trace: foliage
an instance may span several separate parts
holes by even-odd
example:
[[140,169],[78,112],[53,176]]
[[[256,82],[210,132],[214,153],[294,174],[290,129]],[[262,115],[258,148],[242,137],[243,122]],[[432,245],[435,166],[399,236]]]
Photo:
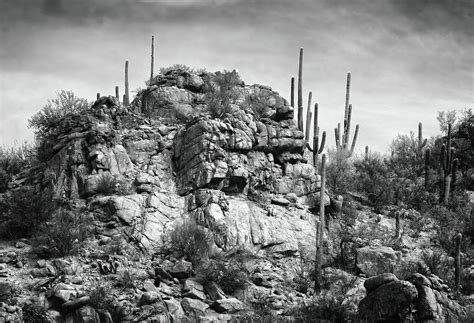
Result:
[[437,120],[439,124],[441,132],[444,134],[447,134],[448,128],[448,124],[451,124],[453,129],[456,130],[458,129],[460,124],[464,122],[469,120],[474,114],[472,108],[467,108],[461,111],[452,110],[446,111],[438,111]]
[[105,173],[101,174],[97,184],[97,193],[103,194],[106,195],[111,195],[115,193],[117,188],[118,181],[117,180],[114,176],[107,172],[108,173]]
[[42,306],[37,304],[27,304],[22,307],[23,316],[23,321],[25,322],[38,323],[44,323],[49,322],[46,309]]
[[137,277],[136,272],[134,272],[131,268],[127,268],[119,272],[119,274],[116,282],[116,286],[121,287],[127,289],[131,289],[136,287],[136,283]]
[[210,88],[206,95],[205,101],[206,101],[210,113],[213,118],[222,118],[232,111],[232,105],[239,96],[238,92],[236,91],[236,87],[242,83],[239,74],[234,70],[232,71],[216,72],[215,76],[209,84]]
[[8,183],[12,180],[13,176],[21,172],[24,167],[31,161],[33,153],[33,147],[25,142],[23,145],[16,147],[0,147],[0,193],[6,192],[8,188]]
[[72,91],[61,90],[57,93],[57,97],[48,101],[46,105],[37,113],[28,120],[29,124],[29,127],[36,129],[35,134],[38,140],[40,141],[52,134],[52,131],[63,117],[70,113],[76,113],[84,110],[88,108],[89,104],[86,99],[80,98],[74,95]]
[[216,256],[203,262],[199,267],[197,279],[204,285],[210,282],[216,282],[222,289],[225,293],[230,294],[234,293],[237,290],[245,286],[249,278],[249,273],[245,266],[247,254],[242,254],[231,257]]
[[66,256],[76,251],[79,244],[87,239],[91,234],[92,229],[88,219],[80,210],[72,211],[60,208],[54,214],[51,220],[42,224],[38,233],[37,239],[39,244],[46,246],[51,253],[51,256]]
[[186,257],[186,259],[190,261],[196,266],[204,259],[208,257],[211,245],[211,235],[203,228],[199,226],[193,221],[189,220],[186,220],[175,226],[168,235],[168,240],[165,246],[165,252],[174,254],[178,257]]
[[330,285],[318,295],[314,296],[309,304],[303,304],[295,308],[291,311],[296,318],[296,322],[317,322],[320,320],[328,320],[332,322],[347,322],[354,318],[356,313],[356,306],[348,296],[348,292],[354,285],[356,281],[356,278],[350,278],[345,275],[337,275],[337,280],[332,282],[328,282],[324,285]]
[[49,219],[51,215],[56,208],[56,203],[52,200],[53,193],[51,189],[45,189],[41,192],[36,192],[33,187],[26,186],[9,192],[1,203],[0,214],[0,223],[2,223],[0,231],[0,237],[14,239],[25,237],[29,237],[37,231],[42,223]]
[[315,276],[314,269],[314,263],[309,262],[305,262],[302,260],[300,260],[299,264],[294,267],[294,272],[295,276],[293,280],[295,284],[295,290],[301,293],[306,293],[310,287],[314,285]]
[[268,116],[268,112],[270,111],[269,104],[272,97],[271,93],[266,90],[259,90],[259,92],[253,93],[246,97],[244,104],[247,107],[252,111],[254,116],[257,121]]
[[96,309],[99,310],[99,309],[106,310],[111,314],[113,322],[119,322],[124,315],[122,308],[120,306],[114,299],[109,288],[107,287],[97,285],[90,293],[90,305]]
[[380,155],[374,153],[364,159],[354,163],[355,171],[355,180],[357,189],[365,193],[369,201],[374,207],[376,212],[380,212],[382,210],[383,206],[389,204],[392,200],[391,190],[387,189],[390,185],[391,181],[389,177],[389,170]]
[[447,281],[449,278],[452,266],[446,254],[438,250],[429,251],[425,250],[421,253],[420,259],[421,257],[422,262],[426,265],[429,270],[429,273],[433,274],[439,277],[445,281]]
[[350,152],[346,150],[328,150],[329,159],[326,170],[326,183],[332,190],[336,194],[344,195],[345,194],[352,189],[354,181],[354,170],[352,162],[350,160]]
[[172,66],[160,68],[160,74],[165,75],[169,72],[172,71],[177,70],[181,70],[185,72],[199,74],[205,73],[206,71],[206,69],[205,68],[195,69],[183,64],[173,64]]

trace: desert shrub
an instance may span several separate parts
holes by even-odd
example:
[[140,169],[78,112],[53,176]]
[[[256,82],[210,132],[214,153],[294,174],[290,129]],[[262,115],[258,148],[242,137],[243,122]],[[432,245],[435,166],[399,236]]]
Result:
[[269,102],[272,98],[271,93],[267,90],[260,90],[259,92],[253,93],[246,97],[243,105],[251,111],[252,111],[255,118],[257,120],[267,117],[270,110],[269,106]]
[[116,281],[116,286],[119,287],[127,289],[131,289],[136,287],[137,276],[136,272],[132,269],[131,268],[127,268],[121,271],[120,271]]
[[23,145],[16,147],[0,147],[0,193],[6,192],[8,188],[8,183],[12,180],[13,176],[21,172],[28,162],[32,160],[33,154],[33,147],[25,142]]
[[22,310],[23,316],[23,322],[39,323],[43,323],[50,322],[47,316],[47,311],[43,306],[36,304],[27,304],[23,306]]
[[444,253],[438,250],[429,251],[425,250],[420,255],[421,261],[425,264],[429,271],[430,272],[425,274],[431,273],[441,278],[447,282],[452,274],[451,271],[452,265],[449,261],[448,256]]
[[376,212],[380,212],[384,205],[389,204],[392,200],[392,193],[390,189],[391,183],[389,176],[389,170],[379,154],[372,154],[365,159],[354,162],[355,172],[355,185],[358,191],[365,194],[372,205],[375,209]]
[[297,322],[317,322],[320,320],[329,320],[332,322],[345,322],[349,321],[355,317],[357,307],[348,296],[348,292],[354,285],[357,278],[341,274],[343,275],[336,275],[324,276],[325,282],[325,289],[318,295],[314,296],[310,303],[301,305],[296,307],[291,310],[291,314],[295,316]]
[[63,117],[70,113],[76,113],[87,109],[89,105],[86,99],[80,98],[74,95],[75,94],[71,91],[60,90],[57,94],[56,98],[49,100],[45,106],[41,110],[28,120],[30,127],[35,129],[36,138],[42,141],[42,139],[47,137],[52,134],[52,131]]
[[245,265],[245,258],[238,255],[236,255],[227,260],[226,257],[220,256],[216,256],[203,262],[198,268],[198,272],[197,279],[204,285],[210,282],[216,282],[222,289],[225,293],[230,294],[234,293],[237,290],[245,286],[249,278],[249,273]]
[[210,113],[213,118],[222,118],[232,111],[232,105],[240,94],[236,91],[236,87],[240,85],[242,82],[237,71],[233,70],[233,71],[216,72],[216,76],[211,81],[209,85],[209,90],[206,94],[205,100],[207,104]]
[[193,221],[189,220],[185,220],[185,221],[175,226],[168,235],[168,240],[164,248],[165,253],[172,253],[179,257],[184,257],[189,261],[190,261],[196,266],[204,259],[208,257],[211,245],[211,235],[203,228],[199,226]]
[[110,289],[103,286],[97,286],[89,293],[90,299],[90,305],[97,310],[107,310],[111,314],[113,322],[119,322],[122,317],[125,316],[123,310],[119,304],[115,300],[111,293]]
[[334,193],[339,195],[343,195],[350,191],[353,187],[354,179],[354,169],[352,163],[350,159],[350,153],[345,150],[328,150],[329,159],[327,164],[326,175],[326,181],[327,185],[331,188]]
[[0,221],[2,225],[0,229],[0,237],[11,239],[15,239],[24,237],[28,237],[35,233],[39,229],[40,225],[50,218],[57,206],[55,202],[52,198],[53,194],[51,189],[46,188],[42,192],[38,192],[32,187],[25,186],[10,192],[2,202],[0,213]]
[[42,224],[38,232],[36,239],[39,245],[46,246],[50,252],[50,256],[57,257],[65,256],[75,252],[80,243],[86,240],[91,235],[92,229],[90,225],[90,222],[86,216],[78,210],[79,211],[72,211],[61,208],[55,212],[51,220]]
[[314,284],[315,276],[314,269],[314,264],[302,260],[293,268],[294,274],[293,281],[295,285],[295,290],[301,293],[306,293]]
[[116,192],[117,188],[118,181],[117,180],[113,175],[107,172],[108,173],[104,173],[101,175],[97,184],[97,193],[108,195],[114,194]]
[[190,73],[192,73],[194,70],[190,67],[186,65],[182,64],[174,64],[168,67],[164,67],[160,68],[160,74],[164,75],[171,71],[178,70],[184,71]]

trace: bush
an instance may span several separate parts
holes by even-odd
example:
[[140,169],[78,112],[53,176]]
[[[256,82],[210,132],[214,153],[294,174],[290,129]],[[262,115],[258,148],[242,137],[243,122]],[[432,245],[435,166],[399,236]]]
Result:
[[218,284],[226,294],[232,294],[237,290],[244,287],[248,281],[249,277],[249,273],[245,266],[246,255],[238,255],[226,260],[225,257],[219,256],[210,259],[204,262],[199,266],[198,271],[197,280],[204,285],[210,282],[214,282]]
[[314,264],[304,262],[302,259],[299,264],[294,267],[294,272],[295,276],[293,280],[295,284],[295,290],[301,293],[305,293],[314,285],[315,275],[314,269]]
[[352,164],[350,160],[350,152],[343,150],[328,150],[329,160],[327,164],[326,175],[326,181],[327,185],[331,188],[334,194],[340,195],[344,195],[350,191],[353,187],[354,179],[354,169]]
[[31,159],[33,154],[32,155],[33,148],[25,142],[22,146],[8,148],[4,147],[0,147],[0,193],[6,192],[8,188],[8,183],[12,180],[13,176],[21,172]]
[[123,318],[124,314],[122,309],[118,303],[114,299],[111,295],[111,291],[107,289],[103,286],[96,286],[90,293],[90,305],[97,310],[107,310],[111,314],[113,322],[119,322]]
[[427,267],[429,269],[429,273],[421,273],[424,274],[433,274],[439,277],[445,281],[448,281],[451,277],[452,271],[453,265],[449,263],[447,255],[440,251],[435,250],[430,252],[425,250],[421,253],[421,257],[420,257],[423,262]]
[[92,230],[90,226],[90,222],[86,217],[86,216],[78,211],[70,211],[60,208],[54,215],[51,220],[41,226],[36,239],[40,245],[46,246],[50,252],[50,256],[60,257],[68,255],[76,251],[78,245],[90,236]]
[[355,162],[354,165],[356,174],[355,177],[355,184],[358,191],[365,194],[377,213],[380,213],[383,207],[392,201],[392,194],[390,187],[389,171],[379,154],[372,154],[365,159]]
[[203,228],[199,226],[194,222],[190,220],[185,220],[185,221],[175,226],[169,234],[167,243],[165,246],[165,253],[173,253],[178,257],[184,257],[196,266],[209,255],[211,244],[211,235]]
[[217,72],[215,77],[209,85],[211,90],[206,93],[206,101],[210,113],[213,118],[222,118],[232,111],[232,105],[238,97],[239,95],[235,88],[242,83],[237,72],[234,70],[231,72],[227,71],[221,72]]
[[35,192],[34,187],[23,187],[13,191],[8,194],[2,204],[2,209],[0,212],[0,223],[2,223],[0,230],[0,237],[11,239],[15,239],[25,237],[29,237],[37,231],[42,223],[49,219],[58,205],[52,200],[53,194],[52,189],[46,189],[41,192]]
[[117,189],[117,186],[118,182],[116,178],[114,176],[107,172],[108,173],[104,173],[101,175],[97,184],[97,193],[100,193],[106,195],[110,195],[115,193]]
[[22,307],[23,316],[23,322],[39,323],[43,323],[50,322],[48,319],[46,310],[43,306],[36,304],[27,304]]
[[246,97],[244,104],[250,111],[252,111],[254,116],[257,121],[268,116],[267,114],[270,110],[269,106],[269,102],[272,98],[271,92],[267,90],[259,90],[259,93],[253,93]]
[[119,272],[119,274],[116,282],[116,286],[119,287],[127,289],[131,289],[136,287],[136,285],[137,275],[135,271],[129,268],[127,268]]

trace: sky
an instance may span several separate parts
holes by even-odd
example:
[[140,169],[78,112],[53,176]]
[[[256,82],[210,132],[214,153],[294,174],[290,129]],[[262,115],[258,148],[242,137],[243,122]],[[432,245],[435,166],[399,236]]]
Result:
[[319,103],[321,129],[328,131],[328,146],[334,145],[334,127],[343,120],[347,71],[352,74],[351,101],[353,108],[353,125],[361,124],[357,146],[361,152],[367,144],[374,151],[388,151],[391,140],[399,134],[417,130],[417,122],[423,122],[425,137],[440,134],[435,115],[440,111],[474,107],[474,2],[469,0],[171,0],[0,0],[0,145],[13,145],[33,140],[33,131],[27,127],[29,118],[43,107],[60,89],[71,90],[77,95],[92,101],[98,91],[103,95],[113,94],[116,84],[123,90],[124,61],[129,60],[130,90],[146,87],[144,82],[149,76],[151,34],[155,36],[155,70],[178,63],[211,71],[237,69],[246,84],[262,84],[270,86],[288,100],[291,76],[297,76],[299,48],[304,48],[303,89],[306,103],[308,91],[313,91],[313,102]]

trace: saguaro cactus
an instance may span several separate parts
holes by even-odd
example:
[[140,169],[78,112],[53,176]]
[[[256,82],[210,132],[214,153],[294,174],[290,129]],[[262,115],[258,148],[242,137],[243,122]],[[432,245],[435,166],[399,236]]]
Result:
[[365,157],[364,157],[367,162],[369,155],[369,148],[367,144],[365,147]]
[[442,145],[441,158],[441,162],[443,173],[443,191],[440,195],[445,205],[447,205],[449,201],[451,183],[452,179],[453,164],[457,166],[457,162],[454,162],[454,149],[451,145],[451,123],[448,126],[448,134],[447,143]]
[[462,234],[458,233],[455,238],[455,292],[459,292],[461,277],[462,272],[461,263],[461,246]]
[[100,93],[97,93],[97,101],[100,97]]
[[305,140],[307,144],[309,143],[310,129],[312,116],[311,107],[312,96],[312,92],[310,90],[308,97],[308,104],[306,116],[305,138]]
[[418,127],[418,135],[417,152],[417,156],[420,160],[422,156],[422,151],[424,147],[425,147],[427,143],[427,139],[425,138],[423,141],[422,130],[422,124],[423,123],[419,122]]
[[125,63],[125,86],[124,103],[123,101],[124,106],[128,106],[129,104],[129,88],[128,71],[128,60],[126,60]]
[[339,150],[349,150],[349,156],[353,156],[352,155],[354,151],[359,129],[359,125],[356,126],[351,146],[349,143],[350,130],[351,126],[352,110],[352,106],[353,105],[349,104],[350,98],[351,73],[348,73],[347,76],[346,88],[345,109],[344,114],[343,133],[341,134],[340,124],[338,124],[338,128],[335,130],[336,148]]
[[312,151],[313,155],[313,164],[317,171],[318,159],[318,157],[322,152],[324,148],[326,139],[326,133],[324,130],[322,133],[321,144],[319,138],[320,140],[319,134],[320,130],[318,124],[318,105],[319,104],[315,103],[314,108],[314,112],[313,133],[313,148],[309,150]]
[[397,210],[395,214],[395,237],[396,239],[400,238],[400,211]]
[[319,204],[320,202],[319,222],[315,220],[316,224],[316,248],[315,271],[315,291],[320,291],[321,287],[322,277],[322,249],[324,236],[325,220],[324,200],[326,176],[326,156],[324,153],[322,157],[321,174],[321,178],[320,199]]
[[299,60],[298,81],[298,103],[297,101],[298,107],[298,121],[297,119],[298,125],[298,129],[303,132],[303,104],[302,99],[302,80],[303,60],[303,48],[300,48]]
[[291,79],[291,83],[290,96],[291,94],[290,100],[290,104],[294,109],[294,87],[295,79],[293,76]]
[[428,189],[429,184],[429,180],[430,162],[430,149],[426,149],[425,152],[425,160],[424,158],[425,166],[425,171],[424,169],[425,177],[425,189]]
[[153,81],[154,71],[154,36],[152,36],[151,43],[151,71],[149,85],[151,85],[152,79]]
[[116,99],[120,102],[119,90],[119,86],[115,86],[115,95]]

